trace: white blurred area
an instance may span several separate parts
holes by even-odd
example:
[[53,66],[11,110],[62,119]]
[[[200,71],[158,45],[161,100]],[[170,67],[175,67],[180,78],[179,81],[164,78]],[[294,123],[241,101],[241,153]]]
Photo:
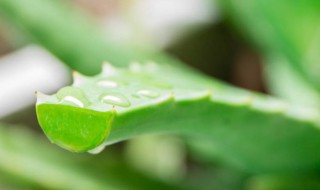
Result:
[[40,47],[32,45],[0,58],[0,118],[2,118],[20,110],[28,106],[35,104],[36,100],[35,95],[35,91],[40,91],[46,93],[52,93],[58,89],[70,83],[70,73],[67,67],[45,50]]
[[187,34],[198,27],[204,26],[209,23],[215,23],[219,18],[219,9],[215,0],[129,0],[127,1],[122,1],[118,7],[120,7],[121,11],[117,11],[112,14],[108,14],[104,20],[104,24],[107,32],[119,40],[128,41],[128,40],[132,41],[148,43],[163,49],[168,46],[176,40]]

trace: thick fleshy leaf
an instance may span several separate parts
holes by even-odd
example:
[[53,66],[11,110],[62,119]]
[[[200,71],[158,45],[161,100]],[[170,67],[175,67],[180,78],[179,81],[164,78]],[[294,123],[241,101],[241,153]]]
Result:
[[214,153],[218,152],[228,161],[239,167],[253,171],[282,171],[311,170],[320,167],[320,155],[315,150],[320,146],[319,113],[315,110],[302,107],[296,107],[270,97],[231,87],[218,81],[210,80],[189,73],[170,65],[153,63],[141,64],[134,63],[127,69],[114,68],[109,64],[105,65],[104,72],[94,77],[81,77],[80,81],[76,77],[72,86],[63,88],[55,95],[39,97],[37,107],[38,118],[42,128],[51,141],[71,151],[79,152],[88,151],[100,152],[104,146],[140,135],[152,133],[170,133],[183,135],[206,142],[208,155],[211,147]]

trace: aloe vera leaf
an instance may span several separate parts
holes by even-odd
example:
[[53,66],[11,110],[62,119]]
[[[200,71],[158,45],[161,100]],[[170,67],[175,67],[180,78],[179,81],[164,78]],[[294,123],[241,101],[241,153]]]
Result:
[[96,22],[82,11],[64,1],[40,0],[0,0],[0,15],[12,25],[18,29],[32,41],[36,42],[48,49],[55,55],[72,68],[88,75],[96,74],[100,71],[102,62],[108,60],[120,66],[125,65],[134,58],[138,61],[153,51],[143,50],[135,45],[127,43],[124,45],[119,42],[107,37],[107,35]]
[[109,61],[118,66],[127,66],[130,61],[142,61],[156,60],[161,63],[162,62],[169,63],[182,69],[189,70],[180,61],[152,47],[145,44],[133,44],[129,42],[116,41],[111,37],[91,18],[82,11],[73,6],[69,5],[63,1],[39,0],[0,0],[0,15],[12,25],[19,29],[22,35],[28,36],[30,40],[41,45],[46,48],[71,68],[87,75],[91,75],[96,74],[101,71],[101,63],[105,61]]
[[287,59],[296,71],[303,76],[308,83],[312,83],[318,90],[320,82],[318,75],[320,70],[319,65],[319,55],[317,51],[319,47],[320,26],[318,21],[320,17],[320,4],[318,0],[303,1],[305,0],[289,1],[263,0],[254,1],[252,0],[239,1],[235,0],[228,0],[226,1],[220,1],[226,13],[238,27],[244,31],[246,35],[266,53],[271,54],[279,53]]
[[302,105],[318,107],[320,106],[320,99],[319,92],[309,83],[300,75],[296,71],[292,66],[284,57],[280,56],[272,55],[274,56],[268,56],[265,60],[266,64],[264,64],[264,69],[267,82],[268,88],[273,95],[280,97],[289,101],[294,104],[298,104]]
[[173,182],[175,181],[177,182],[182,180],[186,175],[186,153],[184,145],[180,139],[171,135],[148,135],[133,139],[132,139],[126,143],[125,156],[128,161],[132,166],[140,171],[144,171],[144,173],[147,173],[152,176],[155,176],[165,181]]
[[131,168],[111,150],[108,154],[108,156],[104,155],[88,156],[90,155],[78,155],[62,151],[49,144],[46,140],[39,136],[34,134],[22,126],[9,126],[5,124],[0,124],[0,171],[1,179],[5,180],[9,180],[7,185],[14,185],[22,189],[98,189],[110,189],[114,190],[119,189],[123,190],[128,189],[134,189],[138,190],[143,189],[186,189],[176,185],[166,184],[145,176]]
[[291,174],[280,174],[276,175],[262,175],[253,177],[249,179],[247,184],[248,190],[311,190],[320,189],[320,183],[319,176],[315,174],[307,174],[303,175]]
[[114,68],[109,64],[105,65],[102,73],[94,77],[87,77],[76,74],[73,85],[62,89],[55,95],[48,96],[38,93],[38,99],[36,108],[39,122],[43,130],[51,141],[64,148],[74,152],[80,152],[89,151],[98,152],[102,150],[104,146],[140,135],[152,133],[173,133],[200,139],[217,147],[226,160],[241,168],[252,171],[278,171],[311,170],[319,167],[320,159],[320,154],[314,151],[320,144],[318,125],[318,114],[316,110],[299,107],[294,107],[270,97],[238,89],[213,80],[205,80],[169,65],[152,63],[143,65],[135,63],[127,69]]
[[195,73],[178,60],[145,44],[132,44],[129,42],[119,42],[112,39],[89,16],[75,7],[69,5],[62,1],[40,0],[0,0],[0,15],[3,15],[6,20],[19,28],[22,34],[29,36],[31,40],[37,42],[41,45],[49,50],[66,64],[72,68],[84,74],[90,75],[97,74],[101,69],[101,63],[104,61],[109,61],[118,66],[128,66],[128,63],[134,60],[144,62],[144,61],[155,60],[160,63],[169,63],[186,71]]
[[[1,130],[0,149],[0,169],[2,172],[23,180],[31,184],[36,184],[40,187],[43,187],[47,189],[79,189],[90,188],[101,189],[104,184],[89,176],[87,176],[78,169],[80,168],[73,167],[68,164],[59,162],[64,157],[56,157],[53,150],[47,151],[46,147],[42,147],[38,140],[34,140],[32,135],[27,130],[17,129],[2,126],[0,129]],[[77,181],[77,183],[72,184],[72,181]],[[58,158],[58,162],[54,160]],[[109,189],[107,185],[105,189]]]
[[27,182],[21,179],[18,179],[14,176],[7,174],[9,173],[1,172],[0,170],[0,189],[11,190],[21,189],[22,190],[35,190],[42,189],[36,184],[34,184],[29,181],[27,181]]

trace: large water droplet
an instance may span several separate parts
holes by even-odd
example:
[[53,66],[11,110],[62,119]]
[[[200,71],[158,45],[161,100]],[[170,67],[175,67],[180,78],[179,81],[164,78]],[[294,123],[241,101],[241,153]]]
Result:
[[84,108],[82,107],[84,107],[84,103],[83,103],[78,99],[72,96],[67,96],[63,98],[63,101],[68,102],[76,106]]
[[139,95],[144,96],[148,98],[155,98],[159,97],[159,93],[157,92],[145,89],[141,90],[140,90],[136,93]]
[[115,105],[123,107],[129,107],[131,105],[128,99],[122,95],[118,93],[105,93],[107,94],[103,94],[100,98],[100,99],[103,103]]
[[65,87],[58,91],[58,92],[56,95],[60,102],[64,104],[69,105],[80,107],[85,107],[89,105],[90,105],[90,103],[81,89],[76,87],[68,86],[70,87]]
[[95,148],[88,151],[90,154],[98,154],[104,150],[105,148],[105,144],[104,146],[103,144]]
[[103,80],[101,80],[97,82],[97,85],[102,87],[113,88],[117,87],[118,85],[118,83],[114,81],[105,79]]

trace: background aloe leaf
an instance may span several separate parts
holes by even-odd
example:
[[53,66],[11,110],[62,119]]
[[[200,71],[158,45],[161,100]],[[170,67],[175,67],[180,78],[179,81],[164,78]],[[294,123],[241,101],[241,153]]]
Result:
[[319,92],[309,83],[291,67],[290,63],[283,57],[279,56],[268,56],[265,60],[266,64],[264,66],[265,70],[265,74],[268,86],[270,93],[276,96],[289,101],[293,104],[305,105],[317,108],[320,106],[320,99]]
[[186,148],[185,148],[182,140],[176,137],[171,136],[167,135],[147,135],[131,140],[126,143],[125,152],[125,156],[129,163],[140,171],[159,178],[165,181],[173,182],[182,180],[186,174],[187,167],[186,160]]
[[146,176],[130,168],[121,158],[119,159],[117,154],[110,154],[113,150],[109,150],[108,156],[102,155],[94,156],[77,155],[60,150],[47,143],[46,140],[23,127],[9,126],[1,123],[0,132],[0,169],[1,179],[6,181],[6,183],[0,183],[7,187],[16,187],[20,189],[122,189],[148,189],[152,188],[165,189],[186,189],[175,185],[166,184]]
[[39,0],[0,0],[0,14],[12,24],[12,23],[20,30],[22,35],[26,35],[29,39],[38,43],[46,48],[72,68],[86,74],[95,74],[99,72],[101,68],[101,63],[106,60],[112,61],[118,65],[125,65],[134,58],[138,60],[149,54],[153,50],[144,50],[142,53],[136,45],[126,43],[125,46],[119,42],[107,38],[105,33],[94,20],[83,12],[63,1]]
[[[108,64],[104,65],[104,70],[100,75],[93,77],[76,76],[73,86],[61,89],[56,95],[48,96],[40,94],[38,97],[37,110],[38,119],[46,135],[55,143],[69,150],[77,152],[88,151],[101,151],[103,146],[140,135],[152,133],[169,133],[180,134],[202,140],[217,147],[221,155],[229,162],[244,169],[258,172],[265,171],[279,171],[312,170],[319,167],[320,157],[313,150],[320,145],[317,115],[317,111],[300,107],[296,108],[269,97],[233,88],[216,81],[202,79],[165,64],[150,63],[145,65],[132,64],[129,69],[117,69]],[[165,77],[160,73],[166,73]]]
[[248,185],[247,183],[248,190],[311,190],[318,189],[320,188],[319,177],[318,175],[314,174],[308,174],[300,176],[299,175],[291,174],[280,174],[276,175],[264,175],[252,177],[252,178],[248,180]]
[[224,1],[220,1],[224,8],[225,13],[234,21],[238,28],[242,29],[245,33],[264,53],[271,54],[279,54],[287,59],[297,74],[301,74],[308,83],[312,83],[319,90],[319,79],[318,74],[320,70],[319,67],[319,54],[315,52],[319,49],[319,34],[320,3],[316,0],[305,1],[301,0],[295,1],[258,0],[257,1],[251,0],[239,1],[233,0],[228,0]]

